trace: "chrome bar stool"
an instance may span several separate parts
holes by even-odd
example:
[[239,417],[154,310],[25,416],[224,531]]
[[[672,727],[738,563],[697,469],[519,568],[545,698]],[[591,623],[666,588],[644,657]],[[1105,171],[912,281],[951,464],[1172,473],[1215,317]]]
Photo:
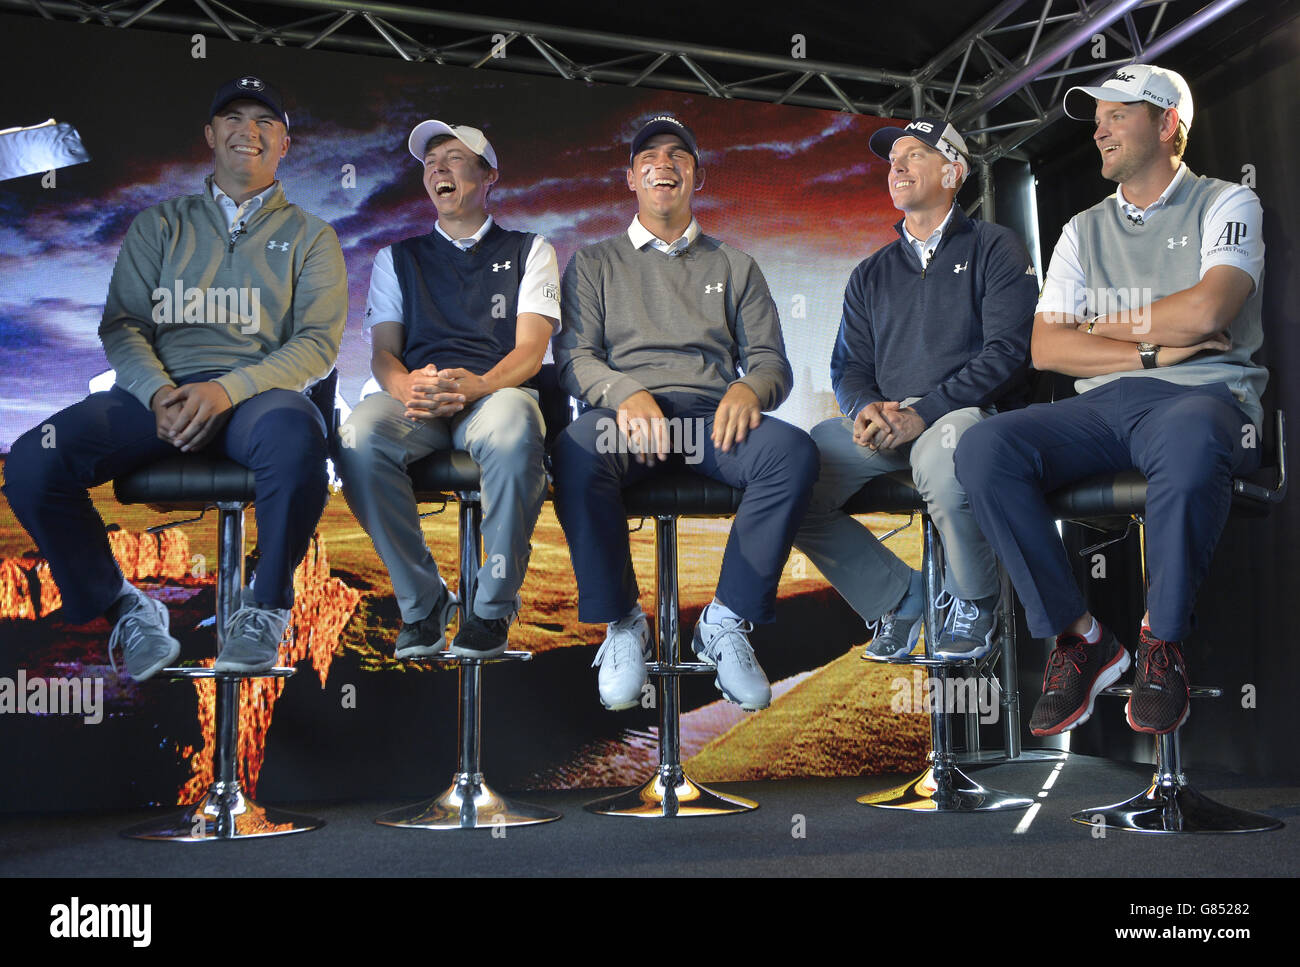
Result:
[[[238,779],[236,766],[241,681],[253,678],[288,678],[295,673],[291,667],[276,667],[261,673],[218,673],[206,667],[172,667],[159,673],[180,680],[213,679],[215,683],[215,747],[213,751],[214,779],[204,796],[197,802],[163,818],[147,821],[123,831],[125,837],[149,840],[190,843],[249,839],[303,832],[324,826],[323,820],[261,805],[245,794]],[[200,517],[213,505],[218,510],[219,544],[215,623],[218,655],[224,644],[226,623],[235,610],[244,581],[244,510],[254,497],[253,472],[233,462],[199,454],[169,457],[114,481],[115,496],[123,504],[144,503],[161,511],[200,510]],[[199,519],[192,518],[148,528],[153,533]]]
[[[374,821],[378,824],[403,828],[446,829],[493,828],[539,824],[560,819],[563,814],[549,809],[504,798],[487,784],[481,768],[481,686],[483,665],[509,661],[529,661],[534,656],[528,651],[512,650],[490,659],[464,658],[445,651],[425,660],[458,667],[458,765],[451,786],[432,799],[384,813]],[[458,534],[460,557],[458,602],[462,627],[474,599],[482,556],[481,530],[482,512],[479,489],[479,468],[466,451],[444,451],[431,454],[408,467],[418,502],[445,502],[454,494],[458,504]]]
[[[1201,794],[1188,783],[1181,764],[1180,727],[1171,733],[1155,736],[1156,770],[1149,788],[1131,799],[1117,804],[1080,810],[1070,818],[1088,826],[1103,821],[1107,827],[1151,833],[1254,832],[1283,828],[1283,822],[1264,815],[1225,806]],[[1148,579],[1146,561],[1145,520],[1146,479],[1136,470],[1115,475],[1093,478],[1049,495],[1049,505],[1064,519],[1085,523],[1099,519],[1127,517],[1139,533],[1143,607],[1145,611]],[[1278,409],[1262,443],[1265,459],[1257,472],[1232,480],[1233,512],[1245,516],[1265,516],[1284,498],[1287,491],[1285,413]],[[1190,699],[1221,697],[1222,690],[1216,687],[1189,687]],[[1131,685],[1106,688],[1102,695],[1128,697],[1132,692]],[[1127,537],[1127,529],[1120,536],[1082,549],[1081,556]]]
[[[949,683],[955,670],[976,670],[977,662],[972,659],[951,659],[934,655],[933,642],[943,625],[940,609],[936,605],[936,589],[942,585],[942,549],[931,520],[907,470],[882,475],[866,484],[844,507],[848,513],[920,513],[922,517],[923,551],[922,572],[926,603],[923,615],[925,634],[925,655],[882,658],[864,655],[864,659],[891,665],[918,665],[931,671],[931,747],[925,772],[902,786],[858,797],[858,803],[870,806],[926,812],[966,812],[1003,811],[1028,808],[1033,800],[982,786],[962,771],[953,747],[946,697],[952,693]],[[1002,591],[1002,659],[1004,669],[1014,669],[1014,629],[1009,584],[1003,574]],[[1001,689],[1003,714],[1013,718],[1003,726],[1012,728],[1018,740],[1018,699],[1012,677],[1010,688]],[[1011,638],[1006,637],[1008,623],[1012,624]],[[1008,744],[1008,753],[1019,746]]]
[[654,660],[647,663],[648,674],[657,680],[659,766],[654,775],[637,788],[587,804],[586,811],[606,815],[659,818],[721,815],[752,811],[759,804],[742,797],[720,793],[691,779],[682,768],[680,744],[680,675],[716,675],[716,668],[704,662],[682,662],[680,652],[677,545],[677,521],[680,516],[724,517],[736,513],[743,492],[700,475],[678,471],[663,473],[624,490],[624,503],[628,516],[655,519],[656,572],[656,651]]

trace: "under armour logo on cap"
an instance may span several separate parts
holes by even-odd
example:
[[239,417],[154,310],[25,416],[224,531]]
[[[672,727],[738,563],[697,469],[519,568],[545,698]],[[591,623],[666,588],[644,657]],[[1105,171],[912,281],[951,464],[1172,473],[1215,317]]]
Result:
[[264,89],[265,85],[260,79],[251,76],[247,76],[237,80],[237,85],[241,90],[248,91],[260,91]]

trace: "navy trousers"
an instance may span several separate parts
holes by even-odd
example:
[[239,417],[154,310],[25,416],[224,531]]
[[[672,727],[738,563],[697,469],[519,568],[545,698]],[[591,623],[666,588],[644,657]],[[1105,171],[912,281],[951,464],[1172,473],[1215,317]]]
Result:
[[652,467],[637,463],[633,455],[610,450],[608,429],[616,417],[615,410],[600,408],[587,411],[557,438],[552,455],[555,483],[555,510],[566,535],[579,592],[579,620],[591,623],[615,621],[628,613],[640,596],[631,559],[622,489],[666,468],[687,469],[745,491],[724,552],[716,597],[736,614],[755,623],[773,622],[779,579],[816,482],[819,464],[816,446],[805,431],[769,416],[726,454],[714,448],[710,438],[718,399],[683,393],[668,393],[654,396],[667,419],[700,419],[699,432],[684,439],[700,442],[689,463],[681,452]]
[[[6,462],[4,492],[15,514],[48,561],[62,597],[65,621],[84,622],[103,614],[122,590],[123,576],[110,550],[103,521],[94,507],[87,490],[144,465],[180,451],[157,437],[154,413],[121,388],[115,387],[64,409],[17,439]],[[260,555],[256,576],[256,600],[263,606],[288,609],[293,605],[292,572],[305,554],[327,499],[326,427],[320,411],[305,395],[287,390],[269,390],[240,403],[203,453],[224,456],[255,471],[255,507]],[[203,374],[179,382],[196,382],[218,374]]]
[[1257,432],[1224,383],[1190,387],[1148,377],[1122,377],[1073,398],[998,415],[970,429],[959,442],[955,458],[957,478],[966,489],[977,522],[1008,571],[1025,608],[1031,634],[1045,638],[1059,634],[1087,611],[1044,494],[1090,476],[1138,469],[1148,481],[1145,515],[1151,632],[1163,640],[1182,641],[1189,633],[1194,597],[1206,575],[1231,505],[1231,477],[1259,467]]

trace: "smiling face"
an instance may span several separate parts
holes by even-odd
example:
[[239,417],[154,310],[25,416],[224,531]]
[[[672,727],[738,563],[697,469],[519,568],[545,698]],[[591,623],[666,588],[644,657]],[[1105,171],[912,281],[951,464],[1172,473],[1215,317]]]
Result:
[[252,100],[235,100],[224,106],[205,127],[205,137],[214,154],[214,178],[220,188],[232,197],[262,190],[272,184],[278,164],[288,151],[290,139],[283,121],[267,106]]
[[1143,102],[1130,103],[1097,101],[1094,139],[1101,155],[1101,173],[1103,177],[1121,184],[1132,181],[1157,163],[1172,147],[1162,148],[1162,133],[1164,128],[1176,125],[1176,114],[1172,125],[1168,124],[1171,111],[1165,111],[1161,119],[1154,119]]
[[633,158],[627,173],[628,188],[637,194],[639,214],[644,225],[653,232],[656,225],[685,227],[691,220],[691,194],[703,185],[703,169],[697,167],[693,157],[683,141],[676,135],[665,133],[651,136]]
[[914,137],[904,136],[895,141],[889,152],[890,169],[888,175],[887,187],[894,206],[905,213],[941,208],[945,210],[951,206],[961,175],[958,168],[938,151]]
[[497,170],[485,167],[479,156],[458,139],[452,138],[433,138],[425,152],[423,182],[427,192],[438,211],[440,219],[456,222],[486,215],[486,200],[489,188],[498,178]]

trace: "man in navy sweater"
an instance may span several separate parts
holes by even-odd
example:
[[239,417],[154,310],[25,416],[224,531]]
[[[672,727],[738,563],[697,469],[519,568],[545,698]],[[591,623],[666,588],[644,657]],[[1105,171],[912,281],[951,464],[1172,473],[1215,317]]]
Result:
[[442,650],[456,605],[424,541],[407,465],[436,450],[468,450],[480,467],[485,559],[479,572],[475,601],[468,602],[451,652],[482,659],[504,653],[529,557],[531,535],[546,493],[542,418],[532,380],[540,368],[550,337],[559,325],[558,265],[552,245],[540,236],[500,228],[486,210],[488,192],[499,176],[496,152],[479,129],[427,119],[412,130],[407,147],[424,168],[423,184],[438,214],[434,230],[383,249],[375,258],[365,324],[373,340],[372,370],[383,391],[364,398],[340,430],[340,467],[345,497],[388,569],[403,621],[394,649],[397,658],[426,657]]
[[953,468],[953,456],[962,433],[1003,407],[1016,405],[1022,393],[1037,286],[1035,272],[1022,244],[1009,229],[970,219],[953,202],[971,166],[965,141],[948,122],[920,117],[906,126],[881,128],[869,140],[871,151],[889,161],[888,191],[904,218],[896,227],[900,236],[856,267],[846,289],[842,320],[831,362],[832,384],[844,417],[823,422],[811,432],[822,456],[819,480],[795,543],[875,631],[868,654],[893,657],[911,652],[919,633],[924,602],[920,577],[841,508],[873,476],[909,468],[944,544],[947,565],[940,606],[950,604],[947,623],[934,643],[936,654],[978,658],[988,653],[995,639],[999,584],[994,554],[980,533]]

